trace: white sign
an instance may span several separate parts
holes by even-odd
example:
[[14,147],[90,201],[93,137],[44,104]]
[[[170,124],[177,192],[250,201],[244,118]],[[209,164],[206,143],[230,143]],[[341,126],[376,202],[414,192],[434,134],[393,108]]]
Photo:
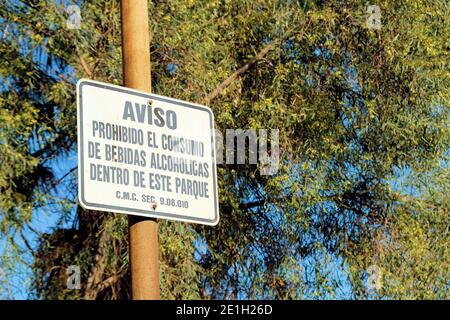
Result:
[[137,91],[127,88],[89,80],[80,80],[77,85],[78,126],[79,200],[82,206],[87,209],[106,211],[168,219],[211,225],[216,225],[219,219],[216,166],[215,161],[214,120],[212,111],[208,107],[161,96]]

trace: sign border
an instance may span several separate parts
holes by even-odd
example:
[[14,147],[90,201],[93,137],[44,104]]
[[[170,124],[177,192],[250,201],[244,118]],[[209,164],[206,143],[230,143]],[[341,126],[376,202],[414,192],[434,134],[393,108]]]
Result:
[[215,142],[214,135],[211,134],[211,142],[212,146],[211,151],[213,170],[211,171],[213,175],[214,216],[213,220],[169,213],[163,213],[163,212],[138,209],[131,209],[124,207],[113,206],[87,202],[85,198],[83,173],[84,169],[83,164],[84,160],[83,131],[82,125],[83,121],[83,92],[82,90],[84,86],[91,86],[123,93],[131,94],[137,96],[149,99],[178,105],[183,107],[192,108],[207,112],[209,115],[211,132],[214,130],[214,115],[209,107],[163,96],[143,92],[129,88],[87,79],[80,79],[77,83],[77,122],[78,144],[78,200],[82,207],[89,210],[95,210],[128,214],[146,217],[161,218],[210,225],[218,225],[219,219],[217,181],[217,172],[215,154]]

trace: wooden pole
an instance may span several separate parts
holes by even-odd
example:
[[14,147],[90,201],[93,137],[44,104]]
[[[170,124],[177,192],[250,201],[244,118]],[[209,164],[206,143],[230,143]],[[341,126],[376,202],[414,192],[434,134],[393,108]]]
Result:
[[[150,38],[149,33],[147,0],[121,0],[122,43],[123,57],[123,82],[124,86],[143,91],[151,92]],[[129,216],[129,242],[131,271],[132,295],[132,300],[149,300],[160,299],[159,274],[158,245],[158,227],[156,219],[134,216]]]

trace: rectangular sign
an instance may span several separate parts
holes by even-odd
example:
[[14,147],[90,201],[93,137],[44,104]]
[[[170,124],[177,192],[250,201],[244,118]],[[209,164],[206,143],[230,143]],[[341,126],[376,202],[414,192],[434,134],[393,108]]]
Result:
[[217,187],[217,178],[215,158],[214,123],[213,113],[208,107],[105,83],[81,79],[77,85],[78,131],[78,154],[79,202],[86,209],[105,211],[176,220],[211,225],[217,225],[219,218]]

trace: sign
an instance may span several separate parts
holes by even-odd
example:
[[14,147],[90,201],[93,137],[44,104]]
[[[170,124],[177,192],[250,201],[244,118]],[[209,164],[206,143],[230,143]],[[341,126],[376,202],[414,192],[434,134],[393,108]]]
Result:
[[80,80],[77,85],[79,189],[79,202],[86,209],[105,211],[183,221],[211,225],[216,225],[219,219],[215,157],[214,124],[213,113],[208,107],[157,95],[141,92],[127,88],[89,80]]

